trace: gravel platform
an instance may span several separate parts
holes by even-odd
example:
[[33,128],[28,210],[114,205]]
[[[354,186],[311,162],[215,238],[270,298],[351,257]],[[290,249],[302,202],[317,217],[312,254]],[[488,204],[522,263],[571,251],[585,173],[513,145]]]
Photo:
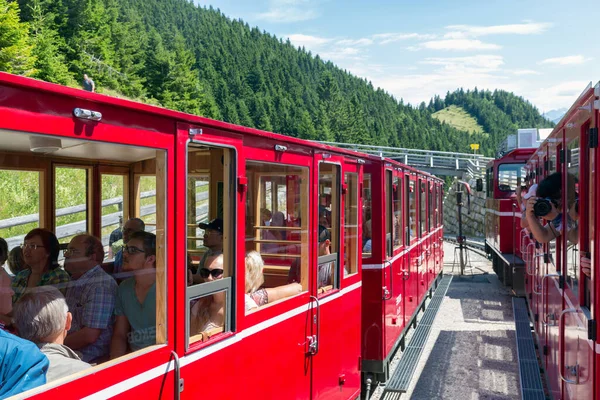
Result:
[[[510,292],[498,280],[492,269],[490,260],[469,251],[470,263],[474,269],[466,270],[465,276],[460,276],[458,266],[452,271],[455,244],[444,243],[445,258],[444,263],[444,273],[455,275],[434,322],[427,342],[407,393],[401,395],[385,391],[385,385],[378,386],[373,392],[371,400],[384,400],[411,399],[418,400],[448,399],[467,400],[494,399],[520,399],[519,374],[515,338],[515,329]],[[399,350],[391,363],[392,374],[401,355]],[[407,335],[407,344],[410,339],[413,329]]]

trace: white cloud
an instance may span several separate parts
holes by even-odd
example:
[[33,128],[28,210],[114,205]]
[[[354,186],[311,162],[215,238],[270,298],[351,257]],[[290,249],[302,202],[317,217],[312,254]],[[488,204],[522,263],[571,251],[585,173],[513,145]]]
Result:
[[382,34],[376,34],[372,36],[373,39],[379,42],[379,44],[386,44],[395,42],[399,41],[410,40],[428,40],[435,39],[437,35],[429,34],[407,33],[384,33]]
[[579,65],[591,60],[591,58],[587,58],[582,55],[573,55],[575,56],[570,56],[550,58],[541,61],[539,64],[560,65]]
[[332,39],[324,38],[320,37],[301,34],[292,34],[287,36],[293,44],[299,47],[305,47],[311,50],[315,50],[328,43],[332,41]]
[[278,23],[285,23],[305,21],[314,19],[320,16],[314,0],[270,0],[269,11],[255,14],[255,19]]
[[501,46],[494,44],[481,42],[480,40],[462,39],[448,39],[446,40],[439,40],[423,42],[420,46],[423,48],[435,50],[467,51],[474,50],[496,50],[501,48]]
[[373,44],[373,40],[366,38],[362,38],[354,40],[350,39],[343,39],[336,42],[337,45],[346,46],[367,46]]
[[504,63],[503,57],[498,55],[475,55],[477,56],[464,57],[442,58],[439,57],[427,58],[420,64],[436,65],[444,67],[445,70],[472,69],[480,71],[497,71]]
[[508,71],[514,75],[520,76],[527,75],[540,75],[540,72],[534,70],[522,69],[520,70],[518,70]]
[[542,112],[563,107],[570,107],[589,83],[585,81],[565,81],[552,86],[537,89],[532,91],[533,93],[530,99],[530,101],[538,107]]
[[526,22],[521,24],[509,24],[505,25],[483,26],[461,25],[452,25],[445,27],[452,32],[447,33],[444,37],[450,39],[458,39],[470,37],[477,37],[489,35],[504,35],[508,34],[521,35],[539,34],[544,32],[553,25],[549,23],[544,23]]

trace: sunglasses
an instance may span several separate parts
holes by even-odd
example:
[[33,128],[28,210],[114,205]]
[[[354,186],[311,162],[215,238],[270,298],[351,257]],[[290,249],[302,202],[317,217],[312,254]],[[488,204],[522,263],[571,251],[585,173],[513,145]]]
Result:
[[209,275],[212,275],[213,278],[216,278],[220,277],[223,273],[223,269],[214,269],[210,270],[206,268],[201,268],[199,271],[201,277],[204,278],[208,278]]

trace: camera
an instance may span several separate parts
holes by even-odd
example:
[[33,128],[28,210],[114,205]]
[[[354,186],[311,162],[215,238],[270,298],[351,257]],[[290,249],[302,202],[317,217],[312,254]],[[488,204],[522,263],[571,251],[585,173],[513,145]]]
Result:
[[552,210],[552,204],[551,200],[546,198],[542,198],[537,200],[533,207],[534,215],[537,217],[541,217],[545,216],[551,212]]

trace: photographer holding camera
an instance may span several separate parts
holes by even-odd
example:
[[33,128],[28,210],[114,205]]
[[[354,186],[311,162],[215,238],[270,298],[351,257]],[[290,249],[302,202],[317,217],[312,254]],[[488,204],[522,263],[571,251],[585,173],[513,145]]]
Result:
[[[563,222],[566,220],[568,240],[575,244],[578,242],[578,201],[575,189],[576,178],[568,173],[567,178],[567,207],[563,207],[562,200],[562,175],[559,171],[548,176],[541,181],[537,187],[536,196],[532,196],[530,192],[523,198],[526,198],[526,218],[529,229],[537,241],[541,243],[547,243],[561,235]],[[539,220],[540,217],[549,222],[545,225],[542,225]],[[563,209],[567,209],[567,213],[563,216]]]

